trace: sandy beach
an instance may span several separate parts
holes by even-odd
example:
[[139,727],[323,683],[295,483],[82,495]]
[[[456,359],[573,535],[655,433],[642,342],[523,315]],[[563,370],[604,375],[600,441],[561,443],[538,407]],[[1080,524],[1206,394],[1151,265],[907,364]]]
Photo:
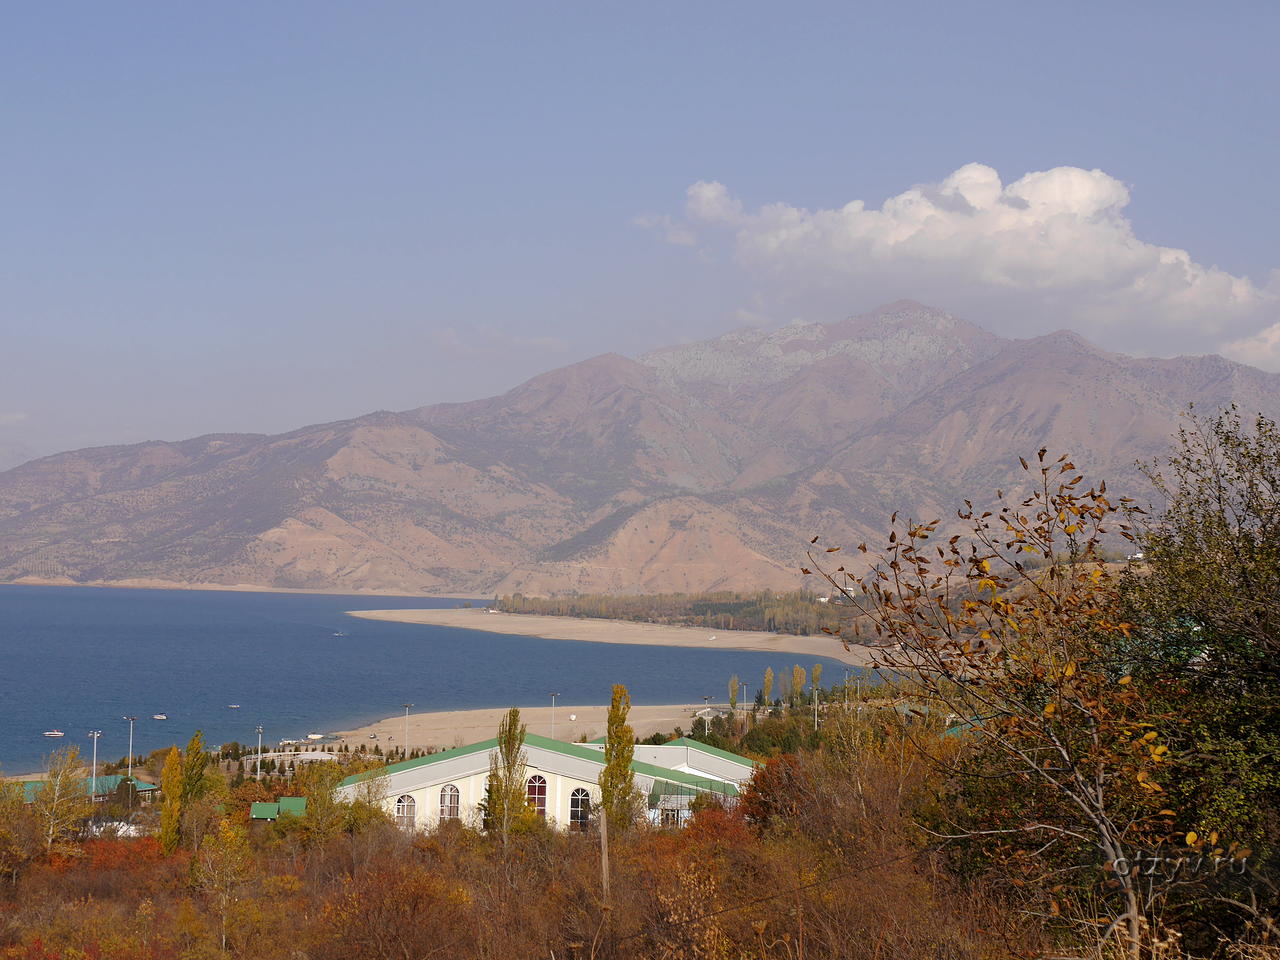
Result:
[[347,611],[353,617],[404,623],[437,625],[525,636],[593,642],[732,649],[784,654],[804,658],[823,657],[858,666],[870,665],[873,655],[868,649],[855,647],[847,652],[836,638],[824,635],[808,637],[761,632],[707,629],[599,619],[500,613],[489,613],[481,608],[466,609],[390,610]]
[[[493,737],[507,707],[409,714],[408,723],[409,748],[448,748],[465,745]],[[553,732],[551,707],[521,708],[521,718],[531,733],[575,742],[584,736],[590,740],[604,735],[608,705],[573,705],[557,704]],[[632,705],[628,719],[637,736],[643,738],[657,732],[669,732],[679,725],[687,733],[692,726],[694,710],[703,708],[704,703],[661,705]],[[405,718],[401,714],[358,729],[334,734],[351,747],[374,743],[368,736],[374,733],[383,749],[403,746],[405,735]]]

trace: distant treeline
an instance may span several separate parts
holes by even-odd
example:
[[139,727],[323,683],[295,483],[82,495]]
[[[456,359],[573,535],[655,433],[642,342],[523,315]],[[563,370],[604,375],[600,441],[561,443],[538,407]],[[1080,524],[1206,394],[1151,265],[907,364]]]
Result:
[[494,599],[494,608],[505,612],[622,620],[727,630],[731,629],[765,631],[799,635],[821,634],[823,628],[834,629],[839,625],[841,608],[811,592],[801,591],[781,593],[766,591],[743,593],[723,591],[710,593],[638,595],[624,596],[589,594],[545,598],[527,597],[519,593]]

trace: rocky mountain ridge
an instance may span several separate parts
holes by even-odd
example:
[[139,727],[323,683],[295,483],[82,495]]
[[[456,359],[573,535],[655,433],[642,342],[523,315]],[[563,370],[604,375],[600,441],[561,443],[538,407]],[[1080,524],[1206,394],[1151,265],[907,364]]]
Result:
[[165,582],[481,595],[493,592],[666,591],[796,586],[804,545],[815,532],[846,542],[878,537],[890,512],[949,517],[958,501],[1011,483],[1018,458],[1046,444],[1115,486],[1141,487],[1135,462],[1161,453],[1189,401],[1207,410],[1235,401],[1244,409],[1280,414],[1280,377],[1216,357],[1135,358],[1107,352],[1070,333],[1010,341],[938,310],[903,301],[835,324],[793,324],[776,331],[747,330],[630,359],[608,354],[541,375],[496,398],[369,415],[274,436],[228,435],[76,451],[36,460],[0,474],[0,581]]

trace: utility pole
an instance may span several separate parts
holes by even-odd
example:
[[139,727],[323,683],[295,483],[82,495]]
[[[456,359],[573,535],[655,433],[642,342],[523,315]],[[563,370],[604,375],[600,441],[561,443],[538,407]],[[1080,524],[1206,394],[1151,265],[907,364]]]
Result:
[[551,693],[551,712],[550,719],[551,739],[555,739],[555,716],[556,700],[562,694],[556,693]]
[[608,812],[602,805],[600,820],[601,857],[602,873],[602,896],[605,910],[611,910],[609,849],[608,836]]
[[255,778],[260,780],[261,776],[261,766],[262,744],[263,727],[260,722],[255,728],[258,740],[258,745],[256,759],[256,769]]
[[404,751],[405,759],[409,760],[409,709],[413,707],[413,703],[407,702],[402,704],[405,711],[404,746]]
[[97,794],[96,787],[97,755],[98,741],[102,734],[101,730],[91,730],[87,735],[93,740],[92,757],[91,780],[91,803],[95,801]]
[[129,722],[128,762],[128,777],[131,782],[133,778],[132,769],[134,756],[133,755],[133,741],[134,725],[137,719],[136,716],[129,715],[121,718]]
[[815,687],[813,691],[814,721],[814,727],[815,733],[818,729],[818,689]]

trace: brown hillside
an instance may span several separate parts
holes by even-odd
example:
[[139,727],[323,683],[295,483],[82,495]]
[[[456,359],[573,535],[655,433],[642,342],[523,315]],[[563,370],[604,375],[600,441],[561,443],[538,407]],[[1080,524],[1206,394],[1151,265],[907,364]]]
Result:
[[1244,410],[1280,414],[1280,378],[1218,357],[1139,359],[1106,352],[1069,332],[1012,342],[921,304],[901,302],[836,324],[793,324],[776,331],[743,330],[714,340],[659,350],[635,360],[609,354],[539,376],[499,397],[311,426],[280,436],[216,435],[181,442],[87,449],[49,457],[0,473],[0,581],[34,577],[85,582],[138,580],[457,594],[682,591],[795,586],[806,541],[816,532],[846,542],[877,537],[889,512],[948,517],[959,500],[1017,482],[1016,459],[1043,446],[1066,452],[1095,475],[1140,491],[1134,463],[1162,452],[1188,402],[1209,410],[1235,400]]

